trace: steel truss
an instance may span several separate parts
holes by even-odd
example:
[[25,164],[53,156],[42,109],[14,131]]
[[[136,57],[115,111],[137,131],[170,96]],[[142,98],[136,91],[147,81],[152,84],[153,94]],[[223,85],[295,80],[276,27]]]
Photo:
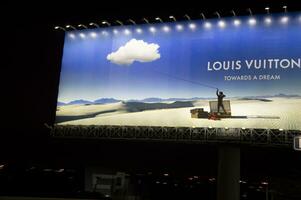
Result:
[[300,130],[263,129],[228,128],[210,128],[206,127],[202,128],[178,127],[160,127],[138,126],[95,126],[91,125],[87,126],[57,125],[51,128],[51,134],[53,137],[66,138],[83,138],[108,139],[131,140],[145,140],[152,141],[150,140],[165,141],[190,142],[209,143],[228,143],[262,145],[271,145],[286,146],[293,145],[293,137],[301,134]]

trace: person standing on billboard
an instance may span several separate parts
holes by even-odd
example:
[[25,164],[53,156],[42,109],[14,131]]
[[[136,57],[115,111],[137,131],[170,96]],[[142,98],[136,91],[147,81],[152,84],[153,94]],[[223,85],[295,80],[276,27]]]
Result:
[[226,115],[227,113],[224,107],[223,102],[223,98],[227,96],[226,95],[225,96],[221,90],[220,92],[218,88],[217,87],[216,94],[218,99],[218,103],[217,108],[218,106],[217,110],[218,108],[218,113],[220,113],[220,109],[221,107]]

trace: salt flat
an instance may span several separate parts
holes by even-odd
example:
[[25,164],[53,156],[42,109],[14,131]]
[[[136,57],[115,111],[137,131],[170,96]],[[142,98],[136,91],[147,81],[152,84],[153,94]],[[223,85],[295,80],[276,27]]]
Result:
[[[61,106],[57,112],[57,116],[66,116],[75,115],[79,116],[96,113],[93,117],[62,122],[60,125],[117,125],[140,126],[148,126],[191,127],[220,127],[239,128],[243,127],[248,128],[263,128],[278,129],[301,130],[301,98],[268,98],[273,101],[269,102],[257,100],[247,100],[231,99],[231,108],[233,116],[247,116],[253,118],[241,119],[228,118],[215,121],[206,119],[199,119],[191,118],[190,111],[193,108],[204,108],[204,110],[209,111],[209,100],[204,100],[194,101],[192,107],[173,108],[163,109],[147,110],[136,112],[128,112],[124,103],[121,102],[112,104],[100,105],[83,105]],[[268,118],[269,116],[274,117],[279,117],[279,119],[274,119]],[[261,116],[267,116],[267,118],[257,118]]]

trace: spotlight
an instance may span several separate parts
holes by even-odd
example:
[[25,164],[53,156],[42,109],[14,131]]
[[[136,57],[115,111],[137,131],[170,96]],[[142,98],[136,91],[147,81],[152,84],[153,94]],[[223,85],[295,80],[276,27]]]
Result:
[[177,25],[176,26],[176,30],[181,31],[183,30],[183,25],[179,24]]
[[284,12],[287,12],[287,6],[285,4],[282,8],[284,9]]
[[235,14],[234,10],[231,10],[231,14],[232,13],[235,18],[236,16],[236,12]]
[[61,30],[66,31],[66,29],[62,27],[58,26],[55,26],[54,29],[57,30]]
[[80,33],[79,36],[83,39],[87,36],[83,33]]
[[192,23],[191,24],[190,22],[189,27],[191,30],[195,30],[196,28],[196,24]]
[[118,30],[114,29],[113,32],[114,34],[118,34],[120,32]]
[[125,29],[124,32],[125,35],[130,35],[131,33],[132,32],[128,29]]
[[272,21],[271,17],[266,17],[264,20],[265,24],[269,25],[270,23],[271,25]]
[[88,27],[82,24],[79,24],[78,27],[82,27],[86,29],[88,28]]
[[267,14],[270,14],[269,10],[271,9],[269,7],[265,7],[265,9],[267,12]]
[[120,20],[116,20],[116,24],[117,23],[122,26],[123,24]]
[[136,31],[139,35],[140,34],[143,32],[141,28],[137,28]]
[[175,17],[173,16],[170,16],[168,17],[174,21],[177,21]]
[[200,14],[202,17],[204,21],[206,18],[204,14],[203,13]]
[[249,13],[251,17],[253,14],[251,9],[249,8],[247,10]]
[[233,23],[235,26],[239,26],[241,23],[242,22],[238,19],[235,19],[233,22]]
[[94,26],[98,28],[99,28],[101,27],[97,24],[92,22],[88,24],[91,26]]
[[151,33],[155,33],[156,31],[155,27],[150,27],[149,30]]
[[96,38],[97,37],[97,33],[93,32],[91,32],[90,35],[92,38]]
[[224,28],[226,25],[225,21],[221,20],[218,22],[218,26],[221,28]]
[[105,20],[101,22],[103,23],[101,24],[111,26],[111,24],[107,21]]
[[146,22],[148,24],[149,24],[149,20],[145,18],[141,19]]
[[156,17],[155,20],[160,21],[162,24],[163,20],[159,17]]
[[220,13],[216,11],[214,14],[215,14],[219,17],[217,18],[221,18],[220,14],[218,14]]
[[106,31],[102,31],[102,35],[107,36],[110,34]]
[[256,25],[256,19],[254,18],[250,18],[248,22],[249,24],[249,25],[253,26]]
[[71,33],[67,35],[72,39],[75,39],[75,34]]
[[167,26],[164,26],[163,29],[164,32],[169,32],[170,30],[171,29]]
[[184,16],[187,20],[191,20],[190,16],[187,14],[184,15]]
[[206,29],[210,29],[212,25],[211,24],[210,22],[205,22],[204,26]]
[[280,20],[281,23],[283,24],[287,24],[289,20],[289,17],[287,16],[283,16]]
[[130,19],[127,20],[132,23],[134,25],[136,25],[136,22],[134,20]]
[[66,25],[66,28],[70,28],[74,30],[75,30],[77,29],[73,26],[71,25]]

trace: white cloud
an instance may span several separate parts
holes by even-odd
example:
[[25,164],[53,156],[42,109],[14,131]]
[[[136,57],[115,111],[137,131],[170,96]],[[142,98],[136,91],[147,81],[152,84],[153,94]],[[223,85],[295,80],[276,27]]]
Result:
[[113,63],[120,65],[131,65],[134,61],[141,62],[151,62],[156,60],[160,58],[160,54],[158,50],[160,46],[158,44],[145,42],[142,40],[131,39],[131,40],[127,42],[124,46],[121,46],[118,50],[107,55],[107,60],[108,60]]

